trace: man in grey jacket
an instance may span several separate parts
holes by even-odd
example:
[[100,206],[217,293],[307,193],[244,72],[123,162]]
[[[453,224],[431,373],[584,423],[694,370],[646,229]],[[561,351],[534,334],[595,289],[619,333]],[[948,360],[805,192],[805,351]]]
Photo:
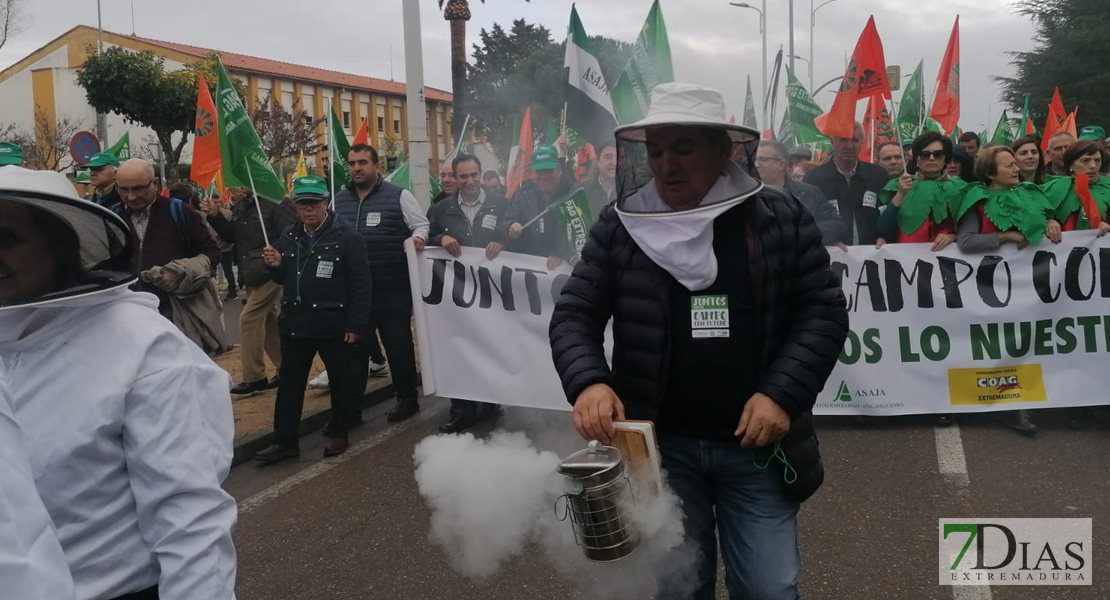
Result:
[[757,151],[756,166],[763,184],[782,187],[799,199],[808,211],[813,215],[822,234],[822,243],[826,246],[842,244],[848,236],[847,226],[822,191],[815,186],[794,181],[787,176],[788,153],[786,147],[778,141],[770,140],[762,140]]

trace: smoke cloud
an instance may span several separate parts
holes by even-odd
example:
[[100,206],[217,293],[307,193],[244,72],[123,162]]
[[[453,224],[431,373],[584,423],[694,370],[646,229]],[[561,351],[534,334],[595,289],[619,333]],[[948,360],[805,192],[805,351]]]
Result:
[[471,434],[429,437],[415,448],[416,481],[432,511],[430,539],[448,554],[456,571],[478,580],[490,576],[531,544],[541,548],[543,556],[586,596],[619,600],[642,600],[656,595],[659,580],[669,580],[682,593],[691,593],[698,554],[684,539],[679,499],[667,488],[655,495],[634,484],[635,509],[631,517],[640,532],[641,543],[632,555],[613,563],[595,563],[587,559],[575,540],[570,520],[559,521],[554,507],[563,492],[564,480],[557,470],[562,458],[586,446],[568,425],[569,415],[552,411],[513,409],[506,412],[503,423],[517,432],[496,431],[487,439],[477,439]]

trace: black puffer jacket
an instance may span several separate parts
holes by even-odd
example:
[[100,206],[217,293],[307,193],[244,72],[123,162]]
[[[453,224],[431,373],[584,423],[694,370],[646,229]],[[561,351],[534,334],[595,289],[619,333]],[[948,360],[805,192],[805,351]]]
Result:
[[[266,237],[274,244],[286,229],[298,222],[295,205],[287,197],[277,204],[261,199],[256,207],[253,197],[249,193],[230,207],[230,219],[222,212],[208,218],[208,223],[222,241],[234,244],[236,250],[240,283],[245,287],[258,287],[269,281],[270,277],[262,257],[262,251],[266,244]],[[266,236],[262,233],[263,221],[265,224]],[[260,210],[264,220],[258,219]]]
[[[743,210],[759,331],[760,365],[758,391],[774,399],[790,416],[793,424],[781,447],[799,476],[793,485],[787,486],[787,496],[801,502],[819,488],[824,476],[810,411],[842,351],[848,328],[848,313],[838,277],[830,269],[830,260],[813,217],[795,198],[780,189],[766,188],[733,210]],[[628,420],[657,420],[667,385],[671,341],[668,327],[670,276],[641,250],[625,228],[613,206],[604,209],[555,308],[549,329],[554,361],[568,399],[573,404],[581,392],[594,383],[610,384],[624,404]],[[608,319],[613,318],[614,348],[612,369],[607,365],[602,344]]]

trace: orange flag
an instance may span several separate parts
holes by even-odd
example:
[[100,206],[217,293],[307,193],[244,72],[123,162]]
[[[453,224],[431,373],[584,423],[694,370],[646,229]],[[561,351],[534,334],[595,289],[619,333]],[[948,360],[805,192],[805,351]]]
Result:
[[355,135],[351,145],[364,144],[369,144],[368,126],[366,118],[363,118],[360,126]]
[[532,158],[534,149],[532,128],[530,116],[530,109],[526,109],[521,124],[518,146],[519,152],[512,170],[507,177],[507,196],[511,198],[519,187],[526,181],[532,179]]
[[589,161],[597,159],[595,148],[592,144],[587,143],[578,150],[577,155],[577,163],[575,179],[580,182],[586,174]]
[[931,111],[930,117],[939,123],[946,134],[950,134],[957,126],[960,115],[960,61],[959,38],[959,17],[957,16],[937,79],[938,85]]
[[1067,113],[1062,101],[1062,99],[1058,87],[1054,88],[1054,94],[1049,107],[1050,109],[1050,114],[1055,114],[1057,118],[1057,127],[1063,122],[1066,117]]
[[730,118],[729,123],[732,124],[736,124],[736,119],[735,115],[732,115]]
[[203,189],[207,189],[216,175],[221,169],[221,159],[216,108],[204,77],[202,74],[199,80],[199,88],[194,140],[190,178]]
[[1075,190],[1081,201],[1082,206],[1090,223],[1090,228],[1098,230],[1101,221],[1101,216],[1099,208],[1090,191],[1088,177],[1085,175],[1077,175],[1075,178]]
[[887,78],[885,58],[882,44],[872,16],[869,20],[859,39],[831,109],[814,120],[815,126],[824,135],[851,138],[854,132],[856,106],[859,100],[866,99],[879,94],[888,101],[892,96]]
[[1036,130],[1031,118],[1027,118],[1025,124],[1025,135],[1031,136],[1036,134]]
[[864,135],[864,143],[859,155],[860,160],[866,162],[875,162],[877,147],[889,141],[895,141],[893,131],[893,125],[888,111],[883,100],[880,96],[874,95],[870,99],[863,123]]
[[1074,137],[1078,137],[1077,127],[1076,122],[1078,109],[1078,105],[1073,112],[1067,115],[1060,127],[1060,131],[1065,131],[1069,133]]

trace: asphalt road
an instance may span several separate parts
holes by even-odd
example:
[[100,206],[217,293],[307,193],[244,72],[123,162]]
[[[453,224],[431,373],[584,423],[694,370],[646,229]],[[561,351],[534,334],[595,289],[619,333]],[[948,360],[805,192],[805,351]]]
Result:
[[[1037,414],[1042,433],[1035,439],[1020,438],[989,415],[962,419],[958,427],[939,430],[929,416],[869,420],[863,424],[847,419],[822,418],[817,421],[828,475],[824,487],[801,509],[802,597],[825,599],[1110,599],[1110,565],[1099,543],[1110,538],[1110,417],[1102,412],[1099,425],[1088,431],[1068,431],[1060,414]],[[368,424],[352,434],[352,450],[338,460],[322,460],[322,439],[317,433],[302,440],[302,458],[265,469],[249,463],[234,470],[226,485],[239,502],[241,513],[236,537],[239,554],[238,599],[545,600],[597,597],[581,593],[532,544],[491,577],[476,582],[453,571],[448,555],[429,540],[430,511],[418,492],[414,477],[413,448],[444,420],[446,402],[424,398],[422,413],[408,423],[390,427],[383,418],[391,402],[367,410]],[[937,519],[943,517],[1092,517],[1094,521],[1094,573],[1092,586],[956,588],[937,585]],[[578,445],[569,426],[549,417],[537,443],[562,454]],[[501,422],[509,427],[533,416],[511,409]],[[719,582],[719,598],[726,597]]]

